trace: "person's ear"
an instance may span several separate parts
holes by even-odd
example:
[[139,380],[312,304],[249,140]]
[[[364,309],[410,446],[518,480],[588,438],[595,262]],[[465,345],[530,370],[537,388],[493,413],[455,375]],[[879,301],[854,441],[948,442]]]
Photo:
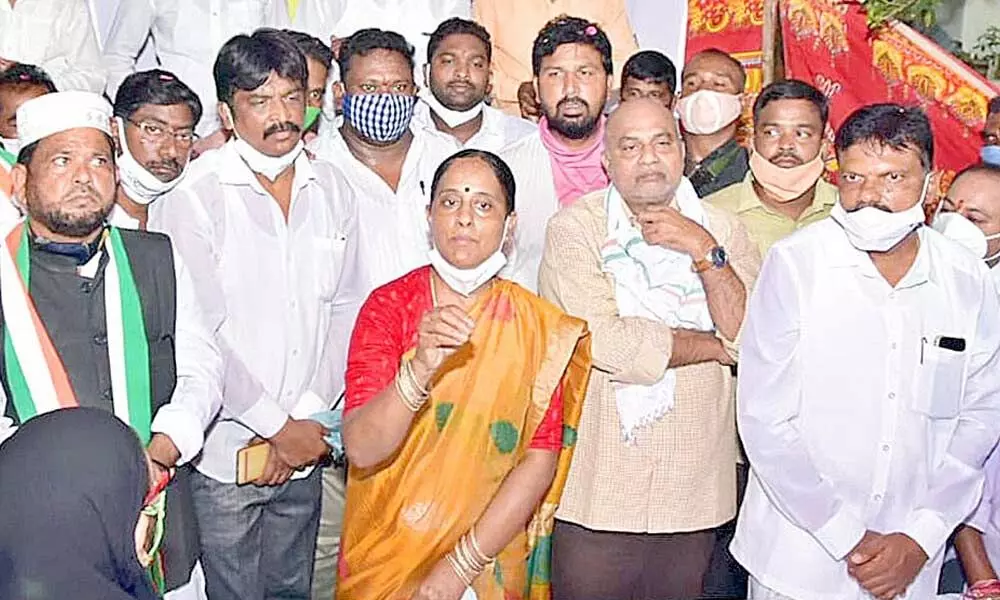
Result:
[[506,218],[506,231],[504,240],[501,243],[501,250],[508,258],[512,254],[515,242],[515,235],[518,223],[518,216],[516,212],[511,212]]
[[332,84],[335,111],[342,112],[343,108],[343,101],[346,94],[346,89],[344,84],[342,81],[338,81]]
[[11,169],[10,174],[12,181],[12,200],[15,205],[23,214],[27,214],[26,197],[27,178],[28,172],[26,165],[17,162]]
[[121,130],[120,119],[116,117],[113,117],[110,122],[111,133],[113,148],[117,156],[121,156],[122,151],[120,140],[125,134]]
[[218,102],[218,113],[224,129],[231,131],[235,130],[233,113],[229,105],[225,102]]
[[609,171],[609,165],[610,161],[608,151],[606,147],[602,153],[601,158],[601,163],[606,173]]

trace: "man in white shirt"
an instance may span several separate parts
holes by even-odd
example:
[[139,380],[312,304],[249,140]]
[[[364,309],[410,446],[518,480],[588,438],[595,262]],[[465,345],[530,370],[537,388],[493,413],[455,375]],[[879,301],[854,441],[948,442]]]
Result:
[[64,91],[77,90],[100,92],[104,87],[107,76],[101,60],[100,51],[85,0],[0,0],[0,73],[19,63],[33,64],[41,68],[53,79],[57,88]]
[[[234,35],[247,34],[265,25],[269,0],[129,0],[120,3],[104,48],[104,64],[108,72],[107,94],[113,97],[126,76],[136,70],[136,61],[151,32],[161,67],[174,74],[194,90],[205,107],[216,107],[217,101],[212,69],[213,62],[221,46]],[[216,111],[206,110],[196,130],[200,138],[194,149],[195,155],[221,145],[225,140]]]
[[421,89],[421,101],[415,109],[414,124],[432,133],[451,137],[463,148],[475,148],[495,153],[535,131],[536,126],[527,120],[507,115],[501,111],[485,104],[485,100],[491,86],[491,71],[492,47],[490,35],[481,25],[472,21],[455,17],[441,23],[431,35],[427,48],[428,63],[424,67],[424,76],[429,85]]
[[983,261],[924,225],[923,207],[933,161],[933,140],[929,121],[920,109],[882,103],[857,110],[840,128],[835,143],[840,168],[839,199],[829,218],[801,230],[772,246],[761,272],[742,335],[737,417],[752,473],[731,551],[751,575],[750,598],[846,599],[907,597],[921,600],[935,596],[947,538],[978,504],[983,485],[982,465],[1000,434],[1000,301]]
[[[203,306],[222,323],[217,337],[226,362],[222,414],[209,432],[193,480],[208,595],[213,600],[271,597],[308,598],[319,513],[320,474],[311,467],[327,457],[326,429],[309,417],[328,408],[341,390],[348,334],[362,297],[353,284],[367,281],[356,273],[356,203],[332,165],[310,160],[300,139],[304,117],[307,74],[306,60],[283,32],[261,29],[250,36],[236,36],[221,49],[215,68],[223,124],[235,134],[223,147],[198,158],[182,185],[151,206],[149,228],[168,232],[193,272]],[[267,463],[255,486],[236,487],[237,452],[260,437],[268,444]]]
[[417,88],[413,79],[413,49],[399,33],[367,28],[344,40],[338,60],[343,78],[333,90],[344,107],[344,125],[338,130],[323,133],[309,146],[318,158],[333,162],[343,171],[350,186],[359,199],[360,222],[365,231],[363,257],[371,278],[369,291],[427,263],[429,247],[426,211],[433,174],[442,161],[459,149],[452,141],[411,126]]
[[202,114],[202,105],[193,91],[171,73],[159,69],[130,74],[118,89],[114,106],[114,129],[117,139],[119,183],[115,206],[109,218],[113,225],[131,228],[146,229],[149,205],[176,187],[182,180],[189,164],[192,146],[197,138],[194,129]]
[[534,85],[541,102],[542,115],[536,132],[511,145],[500,154],[516,177],[519,196],[525,198],[518,210],[520,216],[512,255],[502,275],[531,290],[536,290],[548,220],[563,206],[570,206],[583,195],[607,187],[609,180],[602,164],[604,145],[604,109],[612,83],[612,48],[608,37],[599,26],[584,19],[564,16],[552,20],[537,34],[532,51]]
[[[933,227],[945,236],[961,244],[983,260],[990,269],[990,274],[1000,294],[1000,215],[1000,168],[987,164],[980,164],[969,167],[956,175],[938,208],[939,212],[933,222]],[[942,574],[942,585],[959,592],[966,581],[977,599],[1000,595],[1000,585],[996,569],[1000,567],[1000,453],[994,451],[984,466],[986,480],[982,499],[977,509],[957,531],[954,537],[954,545],[961,562],[961,569],[952,569],[947,563]],[[960,577],[950,577],[956,571],[965,577]]]

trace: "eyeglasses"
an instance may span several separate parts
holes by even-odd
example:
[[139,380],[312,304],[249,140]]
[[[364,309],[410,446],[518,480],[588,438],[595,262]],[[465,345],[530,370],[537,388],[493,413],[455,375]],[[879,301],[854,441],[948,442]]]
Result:
[[144,138],[153,142],[162,142],[166,140],[168,136],[172,136],[178,144],[186,146],[192,145],[200,138],[197,134],[190,130],[186,129],[174,129],[158,123],[145,121],[139,122],[129,119],[128,122],[139,129]]

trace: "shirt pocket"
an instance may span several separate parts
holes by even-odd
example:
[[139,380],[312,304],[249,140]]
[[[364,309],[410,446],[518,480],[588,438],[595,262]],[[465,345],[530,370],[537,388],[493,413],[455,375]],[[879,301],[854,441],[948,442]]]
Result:
[[928,341],[923,343],[922,358],[919,371],[918,385],[914,398],[914,410],[933,419],[952,419],[957,417],[965,388],[965,374],[968,352],[964,351],[959,352],[939,347]]
[[316,280],[318,285],[318,292],[321,300],[325,302],[333,302],[339,279],[342,271],[347,242],[346,236],[337,232],[329,237],[316,237],[313,241],[313,248],[315,255]]

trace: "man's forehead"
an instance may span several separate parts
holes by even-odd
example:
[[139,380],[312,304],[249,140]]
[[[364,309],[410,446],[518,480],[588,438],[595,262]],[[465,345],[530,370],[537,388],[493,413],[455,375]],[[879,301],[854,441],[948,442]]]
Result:
[[441,41],[434,55],[439,55],[443,53],[465,53],[480,54],[485,57],[487,50],[486,42],[471,33],[457,32],[445,36]]
[[688,64],[684,70],[683,76],[686,78],[693,75],[716,75],[733,79],[739,77],[739,71],[736,66],[728,59],[724,57],[711,54],[695,56]]
[[138,107],[132,115],[131,120],[135,121],[140,120],[147,119],[160,121],[166,124],[180,127],[193,126],[194,116],[192,110],[188,105],[183,103],[164,105],[148,103]]
[[957,202],[963,201],[992,215],[1000,214],[1000,174],[991,172],[975,171],[958,176],[953,182],[948,191],[948,197]]
[[567,65],[589,64],[603,65],[603,56],[596,48],[588,44],[576,43],[567,43],[557,47],[551,55],[543,57],[541,61],[541,68],[548,68]]

